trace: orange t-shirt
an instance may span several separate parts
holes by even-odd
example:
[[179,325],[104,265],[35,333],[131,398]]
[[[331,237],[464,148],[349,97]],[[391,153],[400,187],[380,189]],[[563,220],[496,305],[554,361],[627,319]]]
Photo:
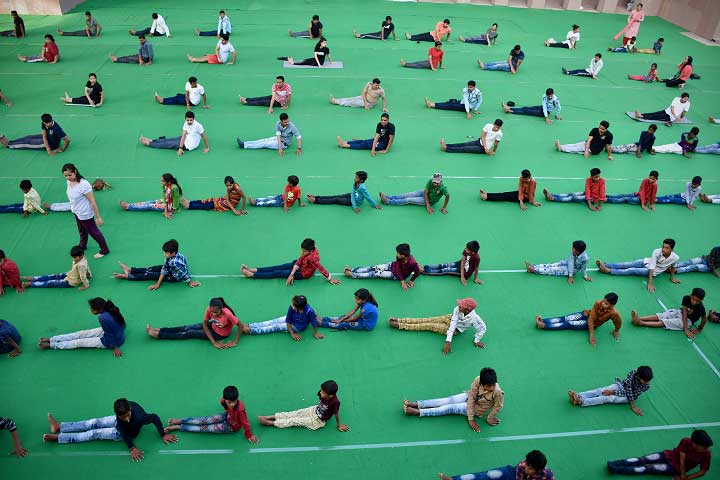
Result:
[[444,53],[445,52],[441,50],[437,50],[435,47],[431,47],[428,52],[428,55],[431,59],[431,63],[433,67],[433,68],[437,68],[439,64],[442,60]]
[[301,194],[301,189],[297,186],[291,186],[287,184],[284,190],[285,201],[287,206],[290,207],[300,198]]
[[441,41],[444,36],[451,32],[451,26],[445,26],[444,22],[437,22],[434,32],[430,32],[432,37],[437,41]]

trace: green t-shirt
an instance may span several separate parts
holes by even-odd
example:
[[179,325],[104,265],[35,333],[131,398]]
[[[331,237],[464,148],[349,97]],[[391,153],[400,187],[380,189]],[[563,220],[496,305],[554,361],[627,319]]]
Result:
[[431,205],[433,205],[439,201],[441,197],[448,195],[448,191],[446,187],[443,183],[437,186],[432,183],[432,179],[427,182],[425,189],[428,191],[428,198]]

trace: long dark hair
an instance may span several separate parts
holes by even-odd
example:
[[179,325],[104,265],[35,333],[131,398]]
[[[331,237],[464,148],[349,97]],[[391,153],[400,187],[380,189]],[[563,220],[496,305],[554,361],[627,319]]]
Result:
[[126,327],[126,323],[124,318],[119,309],[110,299],[104,299],[99,297],[95,297],[88,301],[90,307],[95,311],[103,313],[108,312],[118,324],[124,328]]
[[231,307],[226,303],[223,297],[215,297],[210,300],[209,305],[211,307],[213,307],[223,309],[227,309],[234,315],[236,314],[235,313]]
[[693,61],[693,57],[691,56],[687,56],[687,60],[683,61],[681,65],[679,70],[681,70],[686,66],[688,65],[692,66]]
[[364,301],[365,302],[370,303],[377,307],[379,306],[373,295],[367,289],[363,288],[357,290],[354,294],[356,297]]
[[182,189],[178,183],[177,179],[171,174],[170,173],[166,173],[162,175],[162,177],[166,183],[177,186],[178,188],[179,193],[182,195],[183,192]]
[[61,171],[63,173],[67,171],[74,173],[76,176],[76,181],[80,182],[79,181],[84,178],[80,173],[76,166],[71,163],[67,163],[62,166]]

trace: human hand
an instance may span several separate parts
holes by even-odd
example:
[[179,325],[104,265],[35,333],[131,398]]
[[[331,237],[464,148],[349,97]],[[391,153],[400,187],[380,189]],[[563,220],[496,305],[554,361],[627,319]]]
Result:
[[180,156],[184,154],[184,151],[181,146],[177,151],[177,155]]
[[546,124],[550,125],[551,123],[552,125],[552,122],[550,118],[549,117],[545,117]]
[[14,358],[20,355],[22,352],[21,348],[18,346],[12,350],[9,354],[9,358]]
[[490,416],[486,417],[486,422],[488,425],[495,426],[499,424],[500,422],[500,420],[498,418],[494,417],[488,417]]
[[374,157],[376,156],[376,152],[374,148],[372,149],[371,150],[370,155]]
[[597,343],[594,335],[591,335],[589,338],[589,342],[593,347],[597,346]]
[[568,276],[567,280],[568,284],[574,284],[574,278],[572,276]]
[[123,356],[123,354],[119,347],[115,347],[113,351],[113,355],[117,358],[119,358]]
[[519,205],[519,206],[522,211],[526,211],[527,210],[527,206],[523,203],[521,202]]
[[686,330],[685,333],[688,339],[694,339],[696,336],[696,332],[692,330]]
[[289,334],[291,335],[291,336],[294,341],[298,341],[302,340],[302,337],[298,334],[294,332],[293,332]]
[[201,285],[201,283],[196,281],[191,281],[187,283],[190,288],[194,288]]
[[130,454],[132,461],[136,462],[140,462],[143,460],[144,456],[144,452],[133,446],[130,450]]
[[467,281],[466,279],[461,277],[460,280],[462,285],[465,286],[467,285]]
[[452,351],[451,346],[451,342],[446,341],[442,350],[443,355],[447,355],[448,354]]
[[286,282],[286,286],[289,286],[293,284],[294,282],[294,273],[292,273],[287,277]]
[[409,288],[408,283],[403,280],[401,280],[401,286],[404,291],[407,291],[410,287]]
[[259,440],[258,439],[255,435],[252,435],[251,437],[247,439],[248,441],[249,442],[253,444],[258,444]]
[[8,454],[10,455],[14,455],[19,458],[22,458],[28,455],[28,450],[21,446],[17,446]]
[[583,155],[584,155],[584,156],[586,159],[589,158],[590,154],[589,151],[586,150]]
[[482,342],[474,342],[475,347],[478,348],[484,349],[487,346]]
[[205,154],[209,152],[210,149],[211,148],[207,147],[203,149],[202,153],[204,153]]
[[643,416],[644,415],[643,411],[639,408],[636,406],[635,405],[631,406],[631,408],[634,413],[639,416]]
[[591,277],[587,276],[585,276],[584,279],[585,281],[592,282],[592,281]]
[[160,284],[158,283],[156,283],[149,286],[148,289],[149,290],[153,291],[158,289],[159,287],[160,289]]
[[481,429],[475,420],[468,420],[468,423],[471,429],[476,432],[480,432]]
[[432,214],[434,213],[434,209],[430,206],[426,206],[428,207],[426,209],[428,214]]
[[484,282],[480,279],[476,278],[475,280],[474,278],[474,283],[482,285]]
[[324,338],[324,335],[317,332],[316,331],[313,335],[315,339],[319,340]]
[[335,285],[341,284],[341,281],[333,278],[332,277],[329,281],[330,284]]
[[349,431],[349,426],[344,424],[342,424],[337,426],[337,429],[342,432],[346,432]]
[[356,214],[360,214],[361,212],[362,211],[358,208],[355,208],[353,209]]
[[170,434],[167,434],[163,435],[162,440],[164,444],[173,444],[177,443],[178,439],[176,435]]

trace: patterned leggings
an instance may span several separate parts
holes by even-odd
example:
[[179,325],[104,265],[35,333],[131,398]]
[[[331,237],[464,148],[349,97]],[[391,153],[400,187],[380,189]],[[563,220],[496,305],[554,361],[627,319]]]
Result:
[[445,335],[447,332],[450,326],[452,315],[448,314],[446,315],[423,318],[398,318],[397,320],[400,330],[416,331],[430,331],[438,334]]

